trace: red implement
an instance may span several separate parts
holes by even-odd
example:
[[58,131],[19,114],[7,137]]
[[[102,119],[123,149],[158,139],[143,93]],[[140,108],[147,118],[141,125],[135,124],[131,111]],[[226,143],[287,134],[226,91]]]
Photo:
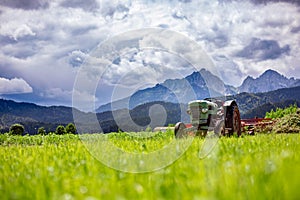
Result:
[[274,123],[274,121],[270,118],[254,118],[250,119],[241,119],[241,121],[242,131],[244,132],[248,131],[248,134],[253,135],[254,135],[254,128],[256,127],[260,127],[262,128],[268,125],[270,125]]

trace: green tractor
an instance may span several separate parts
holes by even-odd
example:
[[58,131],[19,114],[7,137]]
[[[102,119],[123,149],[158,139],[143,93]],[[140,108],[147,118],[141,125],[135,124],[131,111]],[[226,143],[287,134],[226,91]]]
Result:
[[175,126],[175,137],[178,138],[184,137],[188,135],[197,136],[206,136],[208,131],[213,131],[215,135],[222,136],[230,136],[235,134],[240,137],[241,133],[241,124],[240,113],[236,101],[232,100],[223,102],[219,100],[212,98],[208,98],[203,100],[195,100],[188,103],[188,108],[187,112],[190,116],[190,124],[185,124],[182,122],[178,122]]

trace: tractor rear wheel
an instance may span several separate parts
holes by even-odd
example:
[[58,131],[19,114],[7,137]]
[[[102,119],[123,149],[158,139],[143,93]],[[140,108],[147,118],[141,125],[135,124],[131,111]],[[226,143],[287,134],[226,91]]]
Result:
[[228,135],[231,136],[234,134],[238,134],[236,135],[239,136],[241,135],[241,124],[240,113],[237,105],[232,105],[228,107],[226,113],[226,120],[225,124],[227,129],[228,127]]

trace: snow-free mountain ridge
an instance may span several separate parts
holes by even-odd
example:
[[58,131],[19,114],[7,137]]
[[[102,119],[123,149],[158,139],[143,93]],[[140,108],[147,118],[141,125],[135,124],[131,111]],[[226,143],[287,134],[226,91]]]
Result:
[[110,103],[100,106],[95,112],[102,112],[126,108],[131,109],[139,105],[156,101],[162,101],[174,103],[187,103],[192,100],[210,97],[233,95],[243,92],[252,93],[256,93],[272,91],[279,89],[300,86],[300,79],[288,78],[271,69],[267,70],[257,78],[253,78],[249,76],[244,80],[241,86],[237,87],[227,85],[217,76],[205,69],[200,70],[191,74],[181,79],[166,79],[163,83],[155,85],[154,87],[139,90],[129,97]]
[[244,80],[242,84],[238,89],[239,92],[258,93],[271,91],[283,88],[288,88],[298,86],[300,85],[300,80],[298,79],[292,78],[288,78],[280,74],[276,71],[269,69],[257,78],[255,80],[253,77],[249,76]]

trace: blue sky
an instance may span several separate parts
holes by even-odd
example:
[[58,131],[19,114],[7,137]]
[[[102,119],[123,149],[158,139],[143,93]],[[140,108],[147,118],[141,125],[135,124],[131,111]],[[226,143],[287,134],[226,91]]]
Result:
[[[99,44],[124,32],[139,29],[157,27],[177,32],[194,41],[203,49],[212,60],[224,82],[238,87],[247,75],[256,77],[269,68],[276,70],[286,76],[300,78],[300,47],[300,5],[298,1],[234,0],[209,0],[191,1],[187,0],[175,1],[153,1],[81,0],[0,0],[0,96],[20,101],[27,101],[45,105],[72,105],[73,86],[78,72],[86,60]],[[193,68],[188,66],[186,62],[167,52],[158,52],[153,50],[136,52],[131,49],[119,59],[114,60],[99,84],[96,94],[81,94],[83,98],[94,98],[98,105],[108,102],[111,98],[112,92],[119,92],[118,98],[130,94],[122,91],[133,91],[141,87],[150,86],[167,78],[180,78],[193,72]],[[136,82],[146,82],[138,87]]]

